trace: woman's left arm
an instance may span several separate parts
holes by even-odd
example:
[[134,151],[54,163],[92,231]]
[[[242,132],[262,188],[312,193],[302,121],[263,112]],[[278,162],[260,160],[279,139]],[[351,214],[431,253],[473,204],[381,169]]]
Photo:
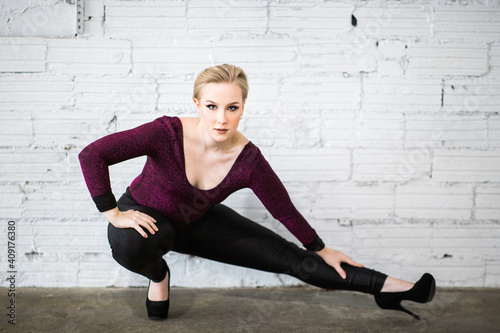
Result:
[[325,246],[322,250],[316,252],[324,261],[335,269],[344,280],[346,277],[345,271],[341,267],[341,263],[346,263],[353,266],[359,267],[363,267],[363,265],[354,261],[348,256],[341,252],[337,250],[331,249]]
[[341,277],[345,279],[346,275],[345,271],[341,267],[341,263],[344,262],[357,267],[364,266],[353,261],[350,257],[339,251],[325,247],[321,239],[292,203],[287,191],[279,178],[257,148],[255,156],[257,160],[254,166],[250,181],[250,187],[271,214],[277,219],[308,249],[316,252],[323,260],[337,271]]
[[276,174],[267,161],[262,155],[257,147],[253,151],[253,161],[248,185],[275,219],[279,220],[308,250],[314,251],[318,251],[324,248],[324,244],[315,231],[300,213],[292,203],[288,193],[281,181]]

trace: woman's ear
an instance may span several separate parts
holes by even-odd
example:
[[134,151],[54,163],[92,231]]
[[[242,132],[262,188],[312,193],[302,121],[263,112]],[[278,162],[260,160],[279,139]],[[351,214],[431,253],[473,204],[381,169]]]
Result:
[[195,98],[193,98],[193,102],[194,102],[197,108],[198,113],[201,117],[201,104],[199,100]]

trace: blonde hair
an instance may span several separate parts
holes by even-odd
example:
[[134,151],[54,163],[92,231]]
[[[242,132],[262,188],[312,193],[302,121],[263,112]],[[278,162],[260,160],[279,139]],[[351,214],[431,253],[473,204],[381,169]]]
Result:
[[236,82],[242,90],[243,101],[247,100],[248,92],[249,88],[246,75],[242,69],[233,65],[225,64],[207,68],[200,73],[196,79],[194,85],[193,94],[193,98],[199,99],[199,95],[201,90],[206,84],[211,83],[229,83]]

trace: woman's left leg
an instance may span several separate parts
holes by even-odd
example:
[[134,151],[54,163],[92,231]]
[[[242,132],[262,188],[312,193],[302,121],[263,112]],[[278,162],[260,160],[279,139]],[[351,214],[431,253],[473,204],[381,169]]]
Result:
[[346,272],[348,278],[342,279],[335,269],[327,264],[314,252],[299,248],[296,244],[290,242],[268,229],[240,215],[231,209],[223,205],[215,205],[204,218],[187,225],[181,224],[174,224],[176,235],[176,241],[173,251],[194,255],[226,263],[270,272],[287,274],[295,277],[309,284],[327,289],[350,290],[373,294],[379,293],[388,275],[370,269],[356,267],[343,263],[342,267]]

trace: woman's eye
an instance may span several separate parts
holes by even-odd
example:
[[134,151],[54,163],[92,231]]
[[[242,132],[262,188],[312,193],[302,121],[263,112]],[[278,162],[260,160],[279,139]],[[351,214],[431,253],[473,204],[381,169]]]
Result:
[[214,105],[207,105],[206,107],[211,110],[215,110],[216,108],[216,106]]
[[234,111],[238,110],[238,107],[236,106],[231,106],[228,108],[230,111]]

